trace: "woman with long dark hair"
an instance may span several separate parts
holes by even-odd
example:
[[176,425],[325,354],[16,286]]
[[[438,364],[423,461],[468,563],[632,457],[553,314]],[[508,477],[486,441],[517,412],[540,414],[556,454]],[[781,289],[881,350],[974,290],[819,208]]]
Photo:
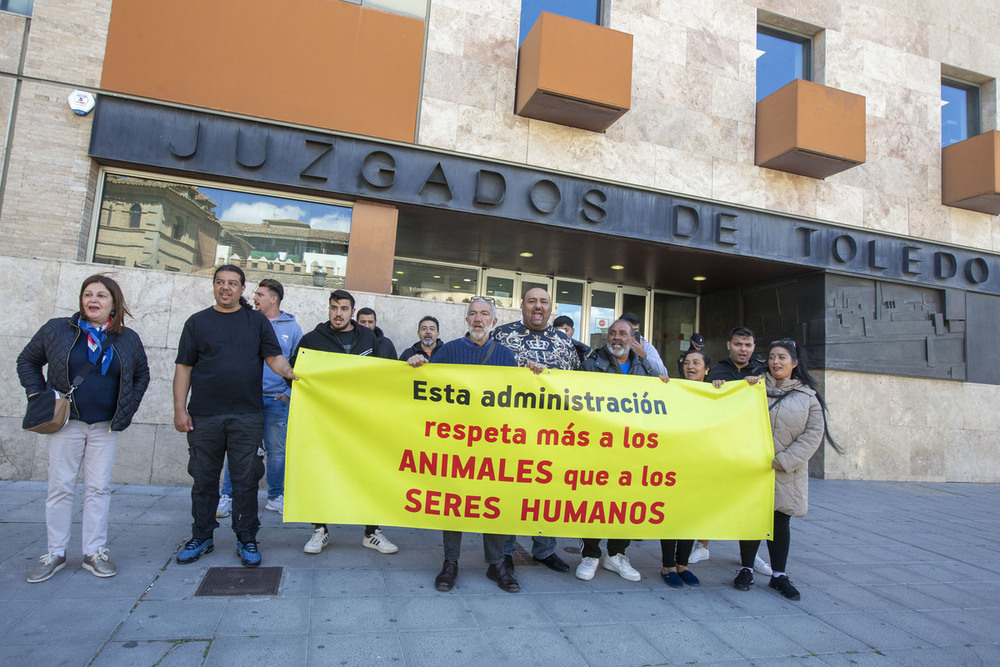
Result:
[[[118,433],[129,426],[149,383],[149,372],[146,354],[139,336],[123,324],[125,315],[131,316],[119,284],[108,276],[97,274],[84,280],[80,290],[79,311],[71,316],[50,319],[32,338],[16,360],[19,379],[29,397],[50,388],[65,394],[71,391],[71,383],[85,370],[84,380],[72,393],[70,419],[63,428],[45,437],[48,450],[48,493],[46,505],[47,551],[27,577],[29,583],[44,582],[65,566],[72,519],[73,500],[77,478],[82,469],[84,493],[82,522],[83,568],[100,577],[114,576],[118,569],[108,556],[107,531],[110,503],[110,487]],[[47,365],[47,379],[41,370]]]
[[[825,416],[825,405],[817,389],[817,384],[808,371],[805,350],[790,338],[771,342],[768,358],[768,371],[764,374],[775,455],[771,464],[775,472],[775,487],[773,537],[767,543],[773,573],[768,584],[787,598],[797,601],[801,596],[785,573],[790,542],[790,517],[804,517],[808,508],[808,462],[825,438],[839,454],[842,450],[829,434]],[[760,540],[740,540],[741,567],[733,584],[739,590],[748,591],[753,583],[754,559]],[[752,385],[758,380],[748,380]]]

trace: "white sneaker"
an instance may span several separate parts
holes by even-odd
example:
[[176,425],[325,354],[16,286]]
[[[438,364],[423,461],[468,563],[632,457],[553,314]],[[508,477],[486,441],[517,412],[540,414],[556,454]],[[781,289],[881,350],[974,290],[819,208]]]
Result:
[[763,575],[770,576],[773,574],[771,566],[758,555],[756,555],[753,567],[755,571]]
[[702,561],[708,560],[710,557],[710,551],[699,541],[695,541],[693,548],[688,560],[689,565]]
[[641,581],[641,574],[631,566],[629,560],[625,554],[618,554],[614,556],[608,556],[606,553],[601,560],[601,565],[606,569],[616,572],[623,578],[630,581]]
[[224,518],[230,516],[232,508],[232,500],[231,496],[223,494],[220,498],[217,508],[216,517],[219,518]]
[[577,568],[575,573],[577,578],[586,581],[592,580],[595,575],[599,562],[599,558],[583,557]]
[[308,542],[304,545],[303,552],[311,554],[317,554],[329,544],[329,535],[327,530],[323,528],[316,528]]
[[398,552],[398,547],[387,538],[384,535],[380,529],[376,529],[372,535],[367,535],[363,538],[362,545],[366,547],[378,550],[380,553],[389,554]]
[[264,509],[276,512],[283,515],[283,495],[279,495],[278,497],[272,499],[268,499]]

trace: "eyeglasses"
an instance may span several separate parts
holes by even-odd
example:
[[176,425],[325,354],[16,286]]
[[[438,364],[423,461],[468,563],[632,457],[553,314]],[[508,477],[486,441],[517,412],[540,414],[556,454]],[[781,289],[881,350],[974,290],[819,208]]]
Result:
[[492,305],[496,305],[496,299],[492,297],[486,296],[475,296],[470,299],[469,304],[482,301],[490,303]]

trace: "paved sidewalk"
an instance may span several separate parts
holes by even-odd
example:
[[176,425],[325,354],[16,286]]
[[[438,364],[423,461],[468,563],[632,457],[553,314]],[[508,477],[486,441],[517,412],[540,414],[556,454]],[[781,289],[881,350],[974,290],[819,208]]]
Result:
[[[856,482],[811,480],[811,511],[806,519],[793,519],[789,572],[803,596],[800,602],[785,601],[759,575],[752,591],[740,592],[731,587],[738,555],[735,542],[712,542],[710,560],[691,566],[703,583],[698,588],[668,589],[659,577],[659,544],[651,540],[634,543],[627,553],[644,578],[635,584],[602,569],[590,583],[531,564],[517,566],[522,593],[506,594],[485,578],[480,539],[466,536],[457,587],[450,593],[435,592],[432,581],[441,564],[440,533],[388,527],[384,531],[400,548],[399,554],[383,555],[361,546],[362,527],[331,527],[332,544],[318,556],[301,552],[312,528],[302,524],[282,525],[277,514],[262,511],[261,548],[265,565],[285,568],[277,597],[193,597],[208,567],[240,565],[227,519],[216,533],[216,551],[187,566],[177,565],[172,556],[190,530],[190,495],[186,488],[116,486],[112,502],[111,555],[121,571],[111,579],[99,579],[79,567],[79,497],[68,566],[45,583],[27,584],[24,577],[45,550],[44,483],[0,481],[0,664],[9,665],[415,665],[617,665],[670,664],[1000,665],[1000,485]],[[560,552],[575,567],[579,556]],[[575,546],[575,540],[560,540],[560,547]]]

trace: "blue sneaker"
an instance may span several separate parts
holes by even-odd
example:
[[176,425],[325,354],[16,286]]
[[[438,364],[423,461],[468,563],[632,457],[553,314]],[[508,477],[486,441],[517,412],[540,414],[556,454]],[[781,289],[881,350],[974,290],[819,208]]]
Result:
[[257,547],[257,543],[253,541],[248,541],[245,543],[237,541],[237,552],[240,557],[242,565],[249,568],[256,567],[260,565],[262,559]]
[[178,563],[184,564],[196,561],[201,555],[209,553],[213,551],[214,547],[213,539],[209,538],[205,539],[201,538],[192,538],[185,543],[178,553],[176,559]]

